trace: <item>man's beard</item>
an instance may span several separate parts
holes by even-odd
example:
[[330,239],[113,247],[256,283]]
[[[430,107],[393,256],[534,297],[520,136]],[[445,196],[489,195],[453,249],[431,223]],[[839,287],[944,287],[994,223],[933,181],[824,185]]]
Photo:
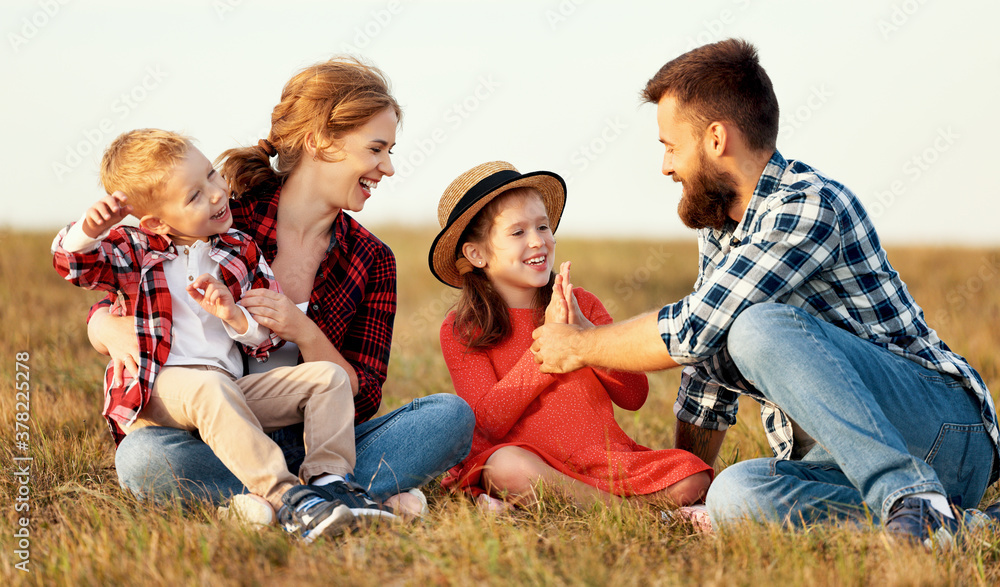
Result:
[[729,217],[728,212],[738,197],[736,180],[729,172],[721,170],[706,158],[704,150],[699,151],[699,168],[688,178],[679,178],[674,174],[674,181],[683,181],[683,194],[678,206],[678,214],[685,225],[692,229],[711,228],[719,230],[723,229]]

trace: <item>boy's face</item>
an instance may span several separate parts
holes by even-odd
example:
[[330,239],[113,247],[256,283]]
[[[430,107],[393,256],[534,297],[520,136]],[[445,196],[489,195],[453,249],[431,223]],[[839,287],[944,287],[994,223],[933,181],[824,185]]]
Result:
[[156,233],[168,235],[177,245],[188,245],[197,240],[207,241],[209,237],[226,232],[232,226],[232,218],[229,206],[228,185],[208,160],[197,148],[191,147],[184,159],[178,162],[161,189],[157,210],[144,218],[143,222],[153,216],[152,222],[143,225]]

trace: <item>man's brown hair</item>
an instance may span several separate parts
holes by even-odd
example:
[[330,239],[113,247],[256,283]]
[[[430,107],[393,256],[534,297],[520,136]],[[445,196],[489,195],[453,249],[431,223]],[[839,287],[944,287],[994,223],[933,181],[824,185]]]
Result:
[[676,97],[680,113],[695,126],[696,132],[702,132],[713,122],[724,122],[734,125],[744,137],[748,148],[758,152],[774,150],[778,133],[779,107],[770,79],[759,63],[757,50],[752,44],[740,39],[728,39],[716,43],[698,47],[666,63],[647,83],[642,93],[642,100],[656,104],[665,96]]

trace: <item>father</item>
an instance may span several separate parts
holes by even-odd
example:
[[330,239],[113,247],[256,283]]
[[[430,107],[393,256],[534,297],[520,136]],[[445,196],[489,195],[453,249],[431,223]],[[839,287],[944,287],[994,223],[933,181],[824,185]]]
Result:
[[708,511],[716,525],[748,518],[798,525],[866,515],[884,523],[886,530],[915,541],[948,540],[960,527],[948,503],[977,507],[988,484],[997,479],[997,425],[994,404],[980,375],[938,338],[887,259],[868,214],[851,190],[800,161],[786,160],[776,149],[779,109],[770,79],[758,62],[756,48],[744,41],[731,39],[695,49],[665,64],[644,88],[643,99],[656,105],[660,141],[666,146],[662,172],[684,186],[678,212],[687,226],[698,230],[700,255],[698,279],[692,294],[655,312],[618,324],[585,329],[570,325],[546,325],[536,330],[533,350],[543,372],[563,373],[588,366],[645,371],[684,366],[676,406],[676,444],[713,464],[728,427],[736,423],[738,393],[750,395],[762,404],[761,415],[775,458],[749,460],[732,465],[718,476],[707,496]]

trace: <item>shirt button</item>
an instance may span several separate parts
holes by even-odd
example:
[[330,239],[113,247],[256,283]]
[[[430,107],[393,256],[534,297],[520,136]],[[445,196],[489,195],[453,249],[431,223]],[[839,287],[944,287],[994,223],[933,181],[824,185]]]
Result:
[[188,281],[192,281],[194,280],[194,276],[189,275],[188,279],[190,280]]
[[313,309],[311,310],[318,311],[319,309],[319,308],[318,304],[312,304],[311,308]]

